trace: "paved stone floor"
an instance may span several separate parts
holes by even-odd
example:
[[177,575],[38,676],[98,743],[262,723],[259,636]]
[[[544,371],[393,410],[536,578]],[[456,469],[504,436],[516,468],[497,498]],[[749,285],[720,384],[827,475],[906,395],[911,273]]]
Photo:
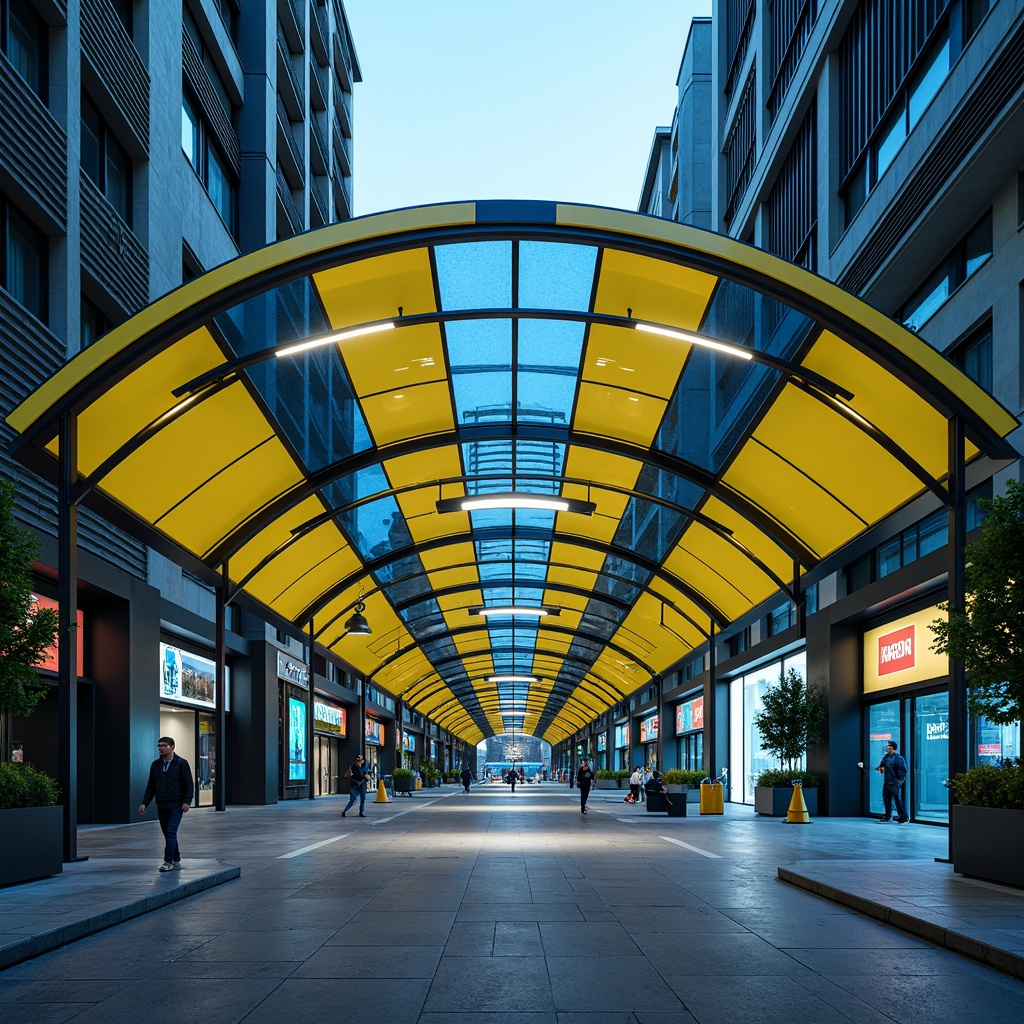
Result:
[[[945,852],[946,831],[922,826],[880,827],[870,820],[818,818],[811,826],[788,826],[730,805],[724,816],[671,819],[624,806],[617,794],[593,793],[590,814],[580,816],[576,791],[553,785],[518,787],[514,798],[503,785],[479,786],[468,796],[454,786],[367,808],[368,817],[340,819],[341,798],[187,815],[180,835],[184,857],[241,867],[241,877],[0,972],[0,1021],[23,1024],[60,1021],[285,1024],[443,1024],[810,1024],[898,1022],[1016,1024],[1024,1020],[1024,982],[783,882],[778,867],[809,862],[824,877],[829,862],[863,871],[874,860],[880,875],[931,863]],[[155,875],[161,844],[155,822],[80,831],[79,849],[96,860],[121,859]]]

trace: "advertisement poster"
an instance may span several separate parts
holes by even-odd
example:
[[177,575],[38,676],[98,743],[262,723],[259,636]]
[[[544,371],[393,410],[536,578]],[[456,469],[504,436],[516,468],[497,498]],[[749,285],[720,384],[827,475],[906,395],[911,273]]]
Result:
[[343,737],[347,736],[347,714],[345,709],[319,701],[314,701],[314,729],[320,731]]
[[161,684],[161,699],[179,702],[207,709],[215,709],[215,665],[213,661],[160,642]]
[[367,716],[364,723],[364,737],[367,744],[379,746],[383,745],[384,740],[382,723],[377,720]]
[[288,739],[289,781],[304,781],[306,777],[306,706],[304,702],[290,697],[288,701],[289,708],[288,725]]
[[659,732],[659,717],[655,715],[641,721],[641,743],[644,744],[656,740]]
[[699,729],[703,729],[703,696],[676,706],[676,735]]

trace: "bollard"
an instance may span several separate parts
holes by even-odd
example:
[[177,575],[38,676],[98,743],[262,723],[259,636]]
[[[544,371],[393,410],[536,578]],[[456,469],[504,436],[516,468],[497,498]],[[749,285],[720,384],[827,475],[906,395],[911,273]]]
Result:
[[802,786],[802,781],[798,780],[794,780],[793,785],[793,795],[788,810],[787,817],[782,821],[785,823],[812,823],[809,815],[803,795]]
[[378,783],[377,793],[374,803],[385,803],[389,802],[383,778]]

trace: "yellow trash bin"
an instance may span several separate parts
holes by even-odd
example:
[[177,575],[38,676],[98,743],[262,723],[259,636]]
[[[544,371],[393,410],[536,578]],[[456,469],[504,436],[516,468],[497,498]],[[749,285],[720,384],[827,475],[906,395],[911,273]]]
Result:
[[700,785],[700,814],[724,814],[724,786],[720,783],[709,783]]

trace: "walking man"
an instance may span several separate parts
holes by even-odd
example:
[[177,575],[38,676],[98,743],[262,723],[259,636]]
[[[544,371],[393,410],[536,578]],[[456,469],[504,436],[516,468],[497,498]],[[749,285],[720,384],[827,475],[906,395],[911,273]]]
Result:
[[470,792],[470,786],[472,778],[472,774],[468,766],[464,766],[461,772],[461,779],[464,789],[467,794]]
[[581,814],[588,814],[586,805],[594,775],[590,767],[588,759],[584,758],[576,775],[576,783],[580,792]]
[[157,870],[164,872],[180,869],[181,859],[177,838],[177,833],[183,814],[187,813],[194,796],[194,781],[189,763],[174,752],[174,740],[167,735],[158,740],[159,757],[151,764],[147,786],[139,810],[140,816],[144,815],[149,804],[155,796],[159,823],[165,839],[164,860]]
[[355,804],[357,797],[359,800],[359,816],[365,816],[364,809],[366,797],[367,780],[369,773],[362,755],[358,755],[355,761],[345,773],[350,782],[350,789],[349,800],[341,815],[344,819],[347,811]]
[[910,821],[902,797],[902,787],[909,769],[904,758],[898,752],[897,741],[891,740],[887,744],[887,750],[876,770],[883,774],[882,792],[884,808],[884,815],[879,822],[891,822],[894,803],[896,812],[896,822],[901,824]]

